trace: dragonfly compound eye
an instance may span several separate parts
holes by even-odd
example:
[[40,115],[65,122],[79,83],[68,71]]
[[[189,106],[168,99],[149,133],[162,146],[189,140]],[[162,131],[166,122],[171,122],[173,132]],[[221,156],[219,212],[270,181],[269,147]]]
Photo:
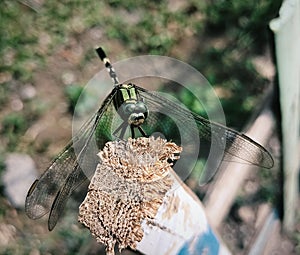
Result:
[[149,112],[147,107],[145,103],[141,101],[140,101],[136,103],[135,111],[133,112],[139,113],[143,113],[145,118],[146,119],[148,115],[148,111]]
[[135,111],[136,105],[135,103],[124,103],[121,107],[121,113],[125,116],[123,117],[127,117]]

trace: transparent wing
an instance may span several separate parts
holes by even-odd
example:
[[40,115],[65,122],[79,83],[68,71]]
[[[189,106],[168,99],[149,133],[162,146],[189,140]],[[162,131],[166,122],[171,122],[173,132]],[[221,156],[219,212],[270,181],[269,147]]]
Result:
[[36,219],[41,217],[48,212],[49,212],[53,202],[58,192],[62,186],[67,177],[73,170],[76,163],[76,157],[71,143],[69,143],[59,155],[54,160],[49,167],[44,173],[39,180],[36,180],[31,187],[27,195],[25,205],[25,210],[28,216],[33,219]]
[[[195,140],[192,134],[198,134],[201,142],[203,140],[212,144],[218,152],[222,153],[222,159],[234,161],[231,157],[238,159],[243,162],[266,168],[271,168],[274,163],[271,155],[265,148],[245,135],[236,131],[219,124],[211,122],[204,118],[194,113],[174,102],[160,95],[156,92],[146,90],[137,86],[136,87],[141,96],[145,100],[150,112],[145,124],[144,129],[151,133],[156,131],[156,129],[164,134],[168,140],[172,140],[181,143],[178,139],[179,134],[192,143]],[[176,122],[180,124],[180,130],[176,129],[167,116],[162,117],[160,113],[170,113],[171,116],[176,118]],[[205,174],[203,182],[207,182],[215,173],[218,167],[214,167],[214,169],[210,168],[210,172]],[[195,123],[195,125],[190,125],[190,123]],[[155,127],[154,129],[150,127]]]
[[[83,125],[79,131],[57,157],[52,161],[50,165],[39,179],[34,182],[29,190],[26,198],[25,207],[26,214],[32,219],[36,219],[41,217],[50,211],[48,226],[50,230],[54,228],[62,212],[67,199],[74,190],[87,179],[87,171],[82,171],[82,169],[89,169],[91,173],[95,171],[98,160],[97,156],[98,150],[103,148],[104,144],[111,139],[110,134],[110,119],[113,109],[112,99],[115,95],[116,89],[114,89],[107,97],[98,111]],[[96,138],[97,150],[90,145],[93,141]]]

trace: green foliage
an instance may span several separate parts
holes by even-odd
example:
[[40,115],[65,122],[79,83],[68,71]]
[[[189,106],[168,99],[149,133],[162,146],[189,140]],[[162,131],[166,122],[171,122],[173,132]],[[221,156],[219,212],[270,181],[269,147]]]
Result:
[[27,45],[35,44],[37,41],[37,35],[33,33],[32,26],[33,20],[33,16],[20,15],[23,11],[18,3],[14,1],[3,0],[0,10],[0,55],[2,56],[0,60],[0,71],[7,71],[11,72],[13,77],[20,80],[26,81],[31,78],[31,72],[32,62],[28,63],[29,59],[34,60],[34,51]]
[[16,113],[12,113],[12,114],[5,116],[5,117],[2,122],[2,127],[3,125],[2,132],[7,133],[12,133],[19,134],[23,132],[26,128],[27,124],[25,119],[23,115]]
[[7,149],[10,150],[14,150],[16,147],[19,141],[20,137],[26,129],[28,127],[28,123],[24,116],[22,114],[18,113],[12,113],[10,114],[5,116],[1,124],[2,124],[2,128],[1,132],[3,136],[7,139]]
[[[71,231],[70,230],[70,229],[66,227],[60,229],[58,235],[62,238],[63,238],[66,245],[66,254],[81,254],[80,251],[85,248],[84,246],[88,244],[89,240],[92,238],[88,230],[86,229],[79,229]],[[76,214],[72,216],[76,217]]]
[[271,1],[268,0],[252,1],[251,2],[238,0],[227,1],[217,0],[210,0],[205,8],[206,18],[206,30],[216,32],[216,31],[221,32],[226,31],[232,38],[238,38],[247,37],[254,44],[251,50],[261,51],[264,46],[267,39],[268,31],[268,22],[277,15],[280,6],[282,2],[281,0]]
[[0,108],[2,107],[7,103],[8,99],[8,91],[7,87],[9,87],[5,84],[0,84]]
[[202,36],[220,40],[219,44],[205,45],[198,50],[200,58],[195,58],[193,65],[203,72],[212,85],[222,89],[220,97],[229,126],[241,129],[245,122],[249,117],[253,109],[260,100],[264,88],[268,85],[268,81],[261,77],[257,72],[253,65],[253,56],[264,52],[268,43],[268,22],[277,15],[281,1],[272,1],[262,0],[258,2],[247,2],[238,0],[228,1],[215,0],[207,2],[205,6],[200,7],[196,4],[197,9],[201,8],[205,14],[204,23],[205,30]]
[[[128,48],[136,53],[153,54],[168,54],[170,50],[184,34],[184,28],[188,25],[192,31],[197,25],[197,21],[191,19],[187,22],[189,14],[181,11],[171,11],[168,7],[165,1],[143,1],[137,5],[135,1],[110,1],[111,7],[115,9],[112,15],[107,15],[105,18],[105,23],[110,24],[106,29],[106,34],[109,38],[118,39],[128,46]],[[124,18],[124,14],[128,16],[127,18]],[[124,8],[127,12],[124,13]],[[146,9],[146,12],[142,11]]]
[[65,88],[65,94],[66,94],[69,106],[69,110],[73,113],[75,109],[76,104],[80,96],[83,89],[81,86],[77,85],[70,85]]
[[280,175],[278,171],[267,169],[260,169],[259,173],[258,171],[258,175],[260,182],[260,188],[257,195],[257,198],[261,199],[261,201],[267,201],[276,204],[276,203],[281,195],[281,189],[279,188],[280,182]]

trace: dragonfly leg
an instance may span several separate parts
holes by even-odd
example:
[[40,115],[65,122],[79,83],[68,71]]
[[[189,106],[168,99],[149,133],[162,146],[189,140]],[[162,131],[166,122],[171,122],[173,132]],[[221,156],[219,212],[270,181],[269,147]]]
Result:
[[117,136],[117,134],[121,129],[121,133],[119,138],[122,139],[125,133],[127,127],[127,123],[125,121],[120,124],[122,125],[119,125],[119,126],[113,133],[114,136]]
[[131,135],[132,138],[135,138],[135,134],[134,127],[133,125],[130,125]]
[[142,135],[144,137],[148,138],[149,137],[143,129],[143,128],[139,126],[138,129]]
[[123,124],[125,123],[126,124],[121,126],[123,127],[122,128],[119,138],[122,139],[124,138],[124,135],[127,128],[127,124],[124,122]]

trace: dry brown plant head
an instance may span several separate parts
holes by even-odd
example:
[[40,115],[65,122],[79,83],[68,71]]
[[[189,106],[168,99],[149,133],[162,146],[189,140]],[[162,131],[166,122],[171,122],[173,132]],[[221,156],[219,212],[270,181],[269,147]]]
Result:
[[174,180],[170,172],[172,164],[169,160],[173,161],[179,159],[179,154],[182,150],[182,148],[161,138],[150,137],[150,138],[141,137],[136,139],[129,138],[128,141],[120,140],[106,143],[102,151],[98,154],[100,158],[100,162],[90,183],[87,195],[85,199],[80,206],[78,220],[88,228],[97,241],[106,245],[107,254],[114,255],[114,248],[117,243],[120,251],[128,246],[136,250],[137,243],[142,240],[144,233],[142,226],[142,222],[154,219],[160,206],[168,190],[170,190]]

